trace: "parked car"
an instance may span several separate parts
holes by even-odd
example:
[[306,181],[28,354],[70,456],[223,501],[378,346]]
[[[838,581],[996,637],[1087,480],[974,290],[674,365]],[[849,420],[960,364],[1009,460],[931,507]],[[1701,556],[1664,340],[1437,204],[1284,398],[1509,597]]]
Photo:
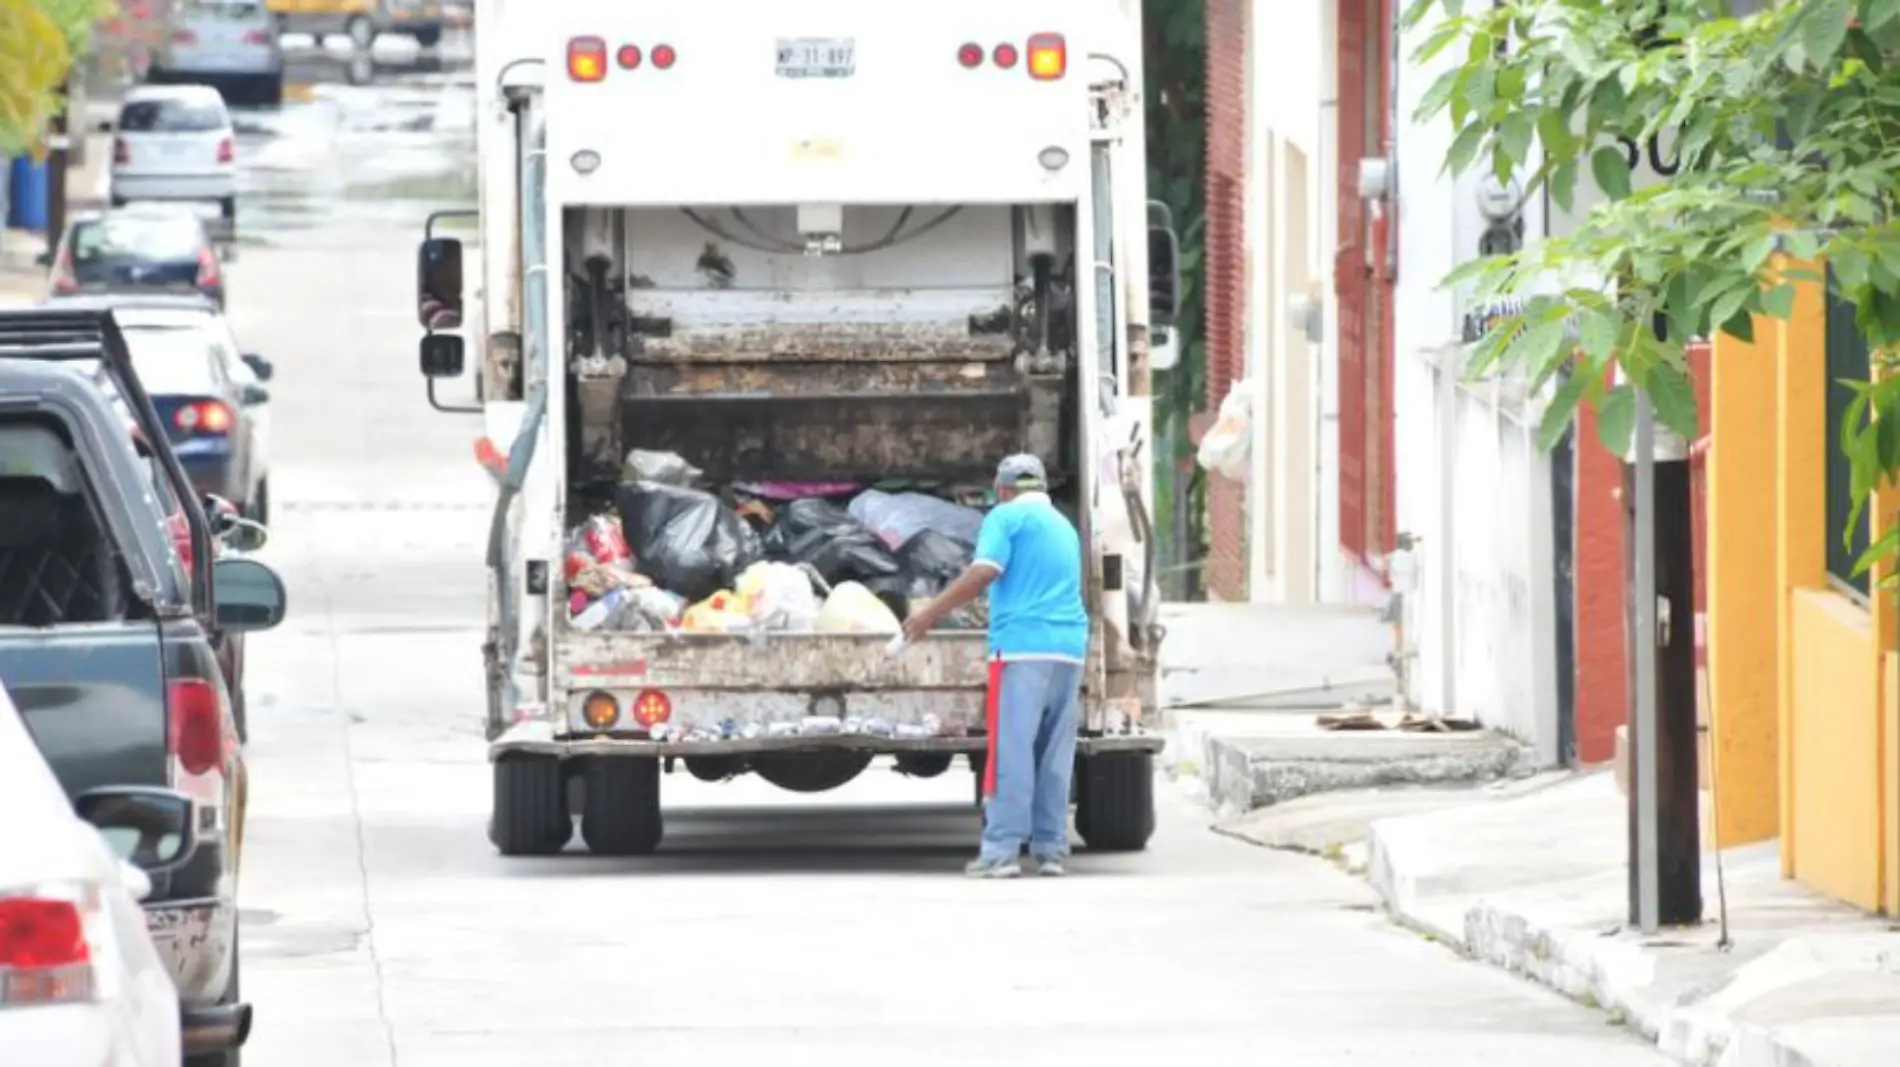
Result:
[[133,88],[124,95],[115,125],[114,152],[109,178],[111,202],[116,206],[140,200],[199,202],[216,201],[227,229],[235,231],[237,185],[235,130],[222,96],[211,86],[196,84],[166,86],[149,84]]
[[77,214],[49,256],[48,300],[129,292],[198,294],[221,310],[226,299],[223,266],[213,239],[199,219],[177,208],[138,205],[106,211]]
[[[38,1067],[179,1067],[182,1054],[179,993],[145,923],[140,901],[152,899],[155,879],[168,879],[194,850],[194,807],[183,794],[106,787],[81,797],[82,810],[102,821],[101,827],[85,822],[45,761],[7,692],[0,686],[0,809],[6,812],[7,838],[0,852],[0,1040],[9,1062]],[[148,834],[128,823],[147,817]]]
[[[170,909],[153,922],[154,939],[179,991],[188,1066],[230,1064],[248,1032],[250,1009],[241,998],[236,898],[241,875],[248,777],[230,695],[213,646],[214,634],[269,629],[282,620],[286,600],[281,579],[268,567],[249,557],[213,558],[212,531],[123,343],[112,312],[0,311],[0,584],[0,672],[42,753],[70,797],[108,785],[145,784],[179,790],[201,808],[200,827],[221,827],[168,882]],[[117,411],[89,378],[71,365],[103,363],[154,452],[190,526],[191,573],[175,565],[162,507],[145,485],[148,474]]]
[[274,107],[282,103],[285,79],[285,60],[275,17],[260,0],[183,0],[172,7],[169,17],[170,37],[158,47],[145,76],[147,84],[200,83],[216,86],[229,98]]
[[283,32],[309,34],[321,42],[328,35],[344,33],[359,50],[368,50],[379,36],[394,34],[411,36],[421,47],[428,48],[440,43],[446,24],[459,16],[453,5],[431,0],[268,0],[268,6],[276,16]]
[[[145,350],[163,353],[189,352],[192,344],[206,345],[211,354],[208,377],[221,379],[231,399],[240,401],[248,394],[254,402],[237,407],[242,427],[233,427],[233,436],[242,431],[253,469],[249,478],[226,479],[210,476],[198,481],[201,490],[237,504],[242,515],[260,524],[269,522],[270,406],[266,384],[274,375],[274,365],[259,354],[242,352],[228,320],[210,303],[192,296],[159,296],[139,294],[117,294],[100,296],[64,298],[51,305],[63,309],[113,310],[137,365]],[[195,479],[204,468],[199,464],[210,451],[202,439],[188,448],[177,449]],[[167,414],[168,400],[152,387],[163,417]],[[108,377],[101,379],[101,387],[118,400]]]

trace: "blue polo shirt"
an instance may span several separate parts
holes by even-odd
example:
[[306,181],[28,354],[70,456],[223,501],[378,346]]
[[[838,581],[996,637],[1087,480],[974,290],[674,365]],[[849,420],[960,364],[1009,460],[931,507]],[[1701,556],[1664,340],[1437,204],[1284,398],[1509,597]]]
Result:
[[1078,532],[1043,493],[1026,493],[993,508],[982,522],[974,555],[976,563],[994,567],[999,573],[989,588],[989,651],[1006,659],[1050,659],[1084,663],[1089,639],[1089,623],[1083,597],[1083,556]]

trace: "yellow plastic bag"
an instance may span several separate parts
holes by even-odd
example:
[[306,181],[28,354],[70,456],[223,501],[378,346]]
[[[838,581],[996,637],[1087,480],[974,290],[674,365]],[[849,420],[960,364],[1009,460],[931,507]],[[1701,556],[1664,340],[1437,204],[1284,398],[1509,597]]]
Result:
[[744,600],[731,590],[721,590],[686,609],[681,619],[681,629],[687,632],[702,633],[721,633],[744,632],[753,628],[752,618],[744,611]]
[[894,633],[900,629],[900,623],[893,611],[873,593],[860,583],[847,581],[836,585],[817,616],[814,628],[821,632],[844,633]]

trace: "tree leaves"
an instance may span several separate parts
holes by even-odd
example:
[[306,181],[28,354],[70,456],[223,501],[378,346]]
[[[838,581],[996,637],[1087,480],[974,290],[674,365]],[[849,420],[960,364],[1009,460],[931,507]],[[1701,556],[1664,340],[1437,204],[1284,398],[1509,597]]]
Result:
[[1613,200],[1622,200],[1631,194],[1631,171],[1623,149],[1612,146],[1604,146],[1596,150],[1591,157],[1592,173],[1598,187]]
[[48,117],[52,114],[55,101],[54,90],[63,82],[69,63],[68,45],[57,23],[48,17],[37,0],[0,0],[0,154],[12,155],[37,148]]

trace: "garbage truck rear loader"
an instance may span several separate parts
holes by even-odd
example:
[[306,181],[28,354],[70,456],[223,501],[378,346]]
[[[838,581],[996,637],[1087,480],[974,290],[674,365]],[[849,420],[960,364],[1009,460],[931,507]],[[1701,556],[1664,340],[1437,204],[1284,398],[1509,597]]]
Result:
[[[791,546],[797,515],[865,515],[855,496],[875,485],[911,492],[913,520],[957,541],[939,518],[969,516],[1000,457],[1027,450],[1044,460],[1054,500],[1082,530],[1093,636],[1085,676],[1075,804],[1078,834],[1091,849],[1140,850],[1154,831],[1155,694],[1159,643],[1149,467],[1151,346],[1169,327],[1179,286],[1172,225],[1145,197],[1139,0],[981,0],[923,7],[862,0],[669,0],[644,4],[554,0],[533,7],[537,48],[477,74],[513,116],[519,179],[508,198],[484,197],[484,212],[518,211],[520,241],[495,244],[518,261],[520,323],[495,323],[482,346],[489,425],[509,424],[498,481],[489,671],[494,843],[506,855],[560,851],[578,813],[582,839],[595,853],[638,854],[660,844],[662,776],[677,769],[709,781],[752,772],[793,791],[834,789],[886,756],[908,774],[930,778],[965,763],[980,777],[987,749],[985,636],[980,626],[939,630],[894,658],[887,649],[905,601],[869,583],[891,607],[884,626],[751,625],[717,596],[681,621],[627,608],[679,594],[694,601],[762,558],[821,572],[845,525]],[[633,555],[606,596],[573,566],[570,532],[583,526],[611,539],[616,518]],[[426,306],[460,308],[460,245],[435,237],[423,244],[419,283]],[[461,374],[462,338],[433,332],[421,342],[426,376]],[[705,518],[697,525],[659,518],[668,536],[655,540],[644,508],[662,497]],[[693,467],[693,487],[662,485],[655,464]]]

